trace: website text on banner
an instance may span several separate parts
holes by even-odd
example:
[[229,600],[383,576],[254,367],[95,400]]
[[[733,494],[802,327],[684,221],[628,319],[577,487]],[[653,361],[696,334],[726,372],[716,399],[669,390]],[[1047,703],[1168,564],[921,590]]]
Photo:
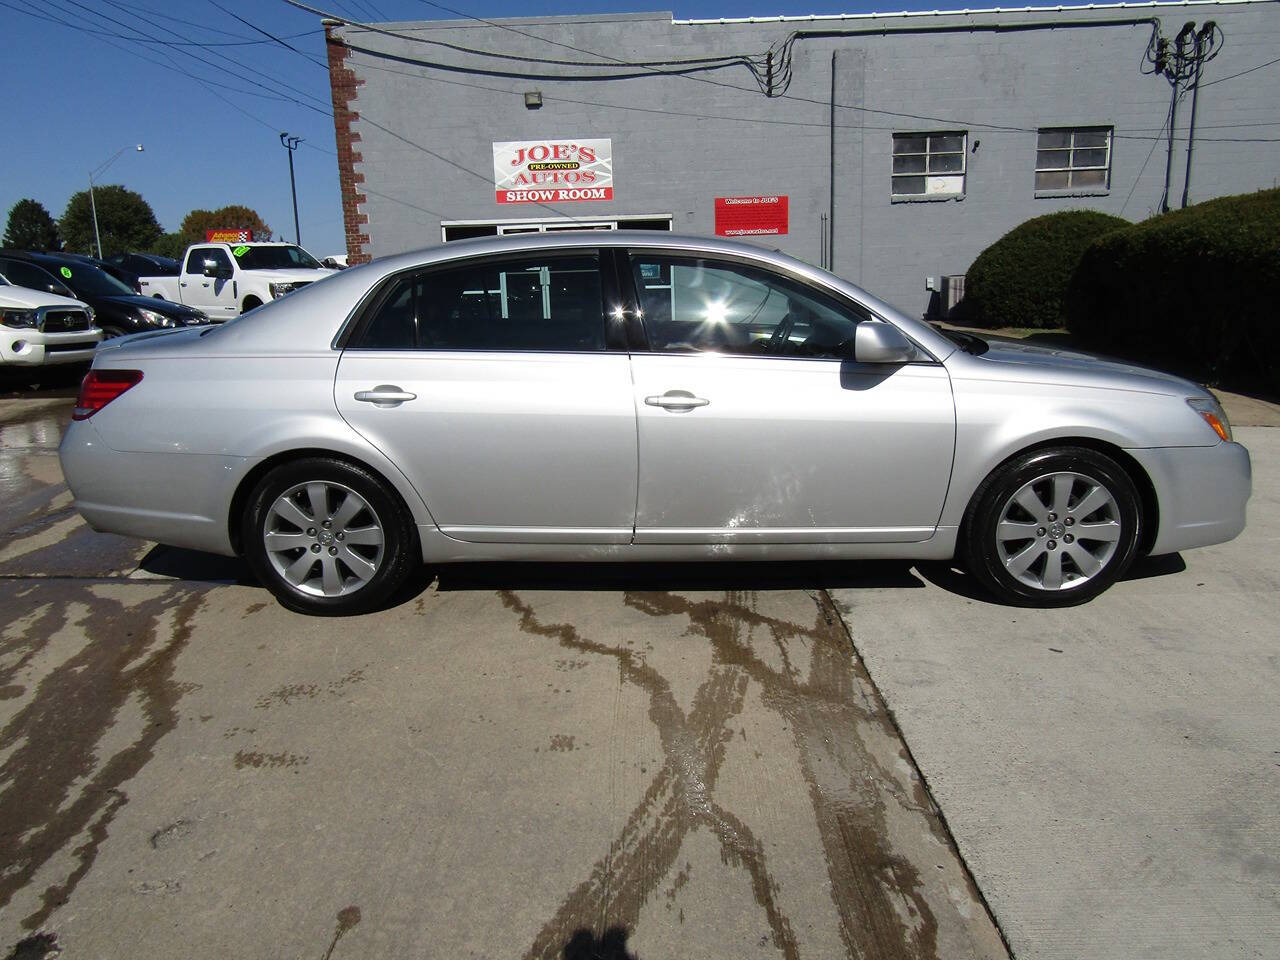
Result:
[[788,234],[788,195],[776,196],[721,197],[715,198],[715,235],[735,237]]

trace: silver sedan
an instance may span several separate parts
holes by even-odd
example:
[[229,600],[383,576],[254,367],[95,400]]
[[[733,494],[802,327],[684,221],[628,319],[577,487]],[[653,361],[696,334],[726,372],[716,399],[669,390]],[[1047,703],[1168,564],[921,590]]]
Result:
[[827,272],[752,245],[663,234],[582,232],[466,241],[388,258],[338,274],[222,326],[138,334],[99,349],[59,453],[80,513],[97,529],[244,558],[287,608],[321,614],[359,612],[382,604],[417,564],[467,560],[946,559],[958,556],[991,592],[1011,604],[1054,606],[1084,602],[1112,584],[1137,557],[1223,542],[1241,533],[1250,489],[1250,461],[1212,395],[1191,381],[1075,354],[942,333]]

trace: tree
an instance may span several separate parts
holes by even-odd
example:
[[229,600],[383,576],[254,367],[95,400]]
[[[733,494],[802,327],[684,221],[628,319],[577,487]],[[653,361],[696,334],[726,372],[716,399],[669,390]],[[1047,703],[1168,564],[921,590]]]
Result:
[[182,237],[185,245],[204,242],[207,229],[251,229],[256,239],[269,240],[271,236],[271,229],[257,212],[246,206],[235,204],[210,211],[201,209],[193,210],[183,219],[178,232]]
[[182,234],[177,232],[169,232],[161,235],[145,252],[151,253],[176,259],[181,259],[188,245]]
[[10,209],[6,228],[3,238],[3,247],[41,251],[59,249],[59,238],[56,223],[43,205],[33,199],[21,199]]
[[[104,185],[93,188],[103,256],[148,249],[163,232],[150,206],[139,194],[119,185]],[[95,254],[93,209],[88,191],[80,191],[71,197],[59,225],[66,249],[73,252]]]

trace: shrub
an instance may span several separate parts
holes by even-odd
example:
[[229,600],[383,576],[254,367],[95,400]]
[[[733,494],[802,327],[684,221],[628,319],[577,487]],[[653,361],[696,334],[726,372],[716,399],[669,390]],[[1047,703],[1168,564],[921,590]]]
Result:
[[1280,188],[1249,194],[1224,197],[1153,218],[1097,239],[1083,255],[1068,288],[1067,309],[1070,330],[1083,344],[1106,352],[1177,367],[1189,375],[1216,383],[1230,381],[1279,389],[1280,324],[1276,323],[1277,293],[1280,288]]
[[956,320],[981,327],[1014,327],[1055,328],[1065,324],[1062,302],[1067,284],[1084,250],[1099,236],[1129,225],[1125,219],[1093,211],[1069,211],[1037,217],[1016,227],[981,253],[966,273],[965,292]]

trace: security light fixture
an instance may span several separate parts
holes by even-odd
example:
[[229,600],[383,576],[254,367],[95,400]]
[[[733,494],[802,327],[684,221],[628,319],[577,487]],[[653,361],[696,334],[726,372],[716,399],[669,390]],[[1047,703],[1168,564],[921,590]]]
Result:
[[542,95],[540,91],[528,91],[524,93],[524,100],[526,108],[530,110],[540,109],[543,104]]

